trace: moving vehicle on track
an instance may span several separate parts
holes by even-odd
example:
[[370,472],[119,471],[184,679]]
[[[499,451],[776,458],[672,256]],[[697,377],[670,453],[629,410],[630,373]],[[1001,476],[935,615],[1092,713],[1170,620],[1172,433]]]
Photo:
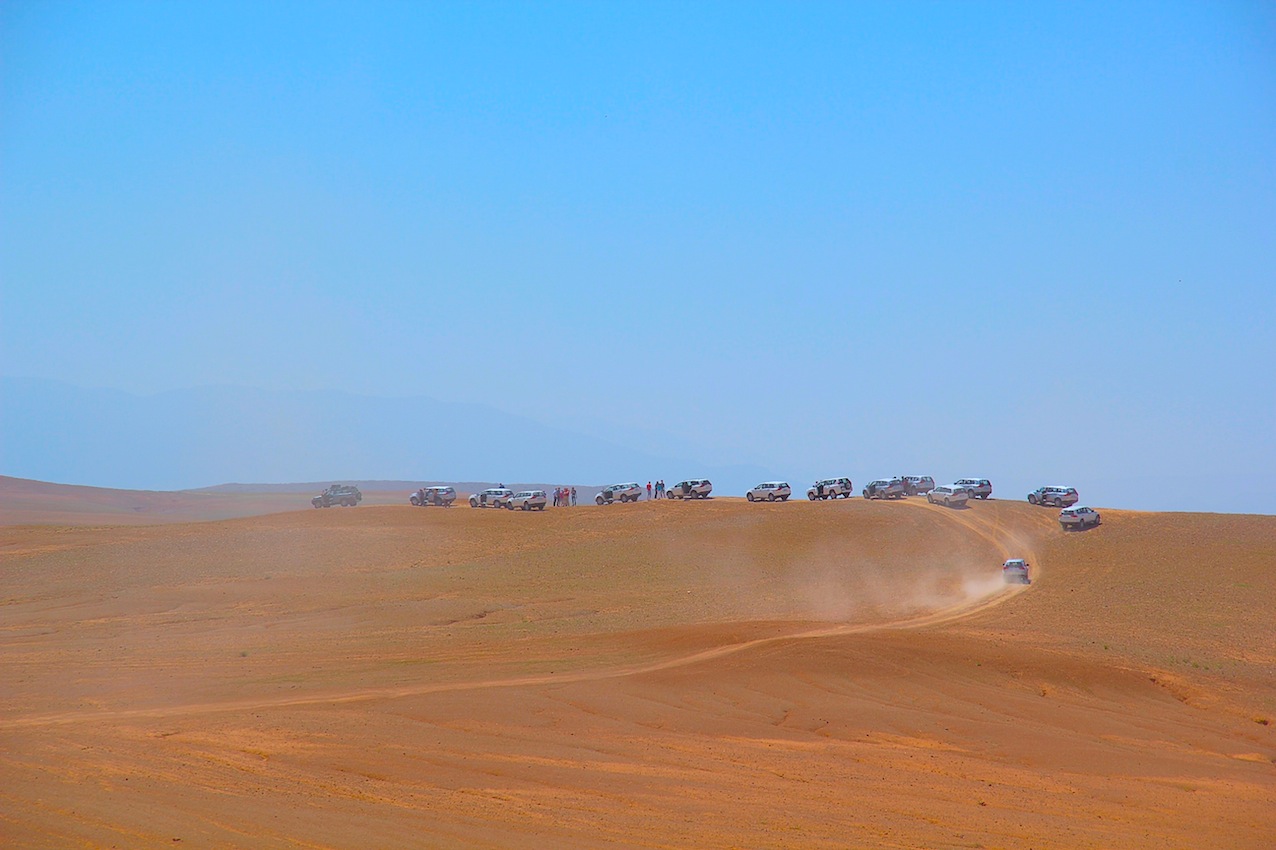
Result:
[[507,502],[513,497],[513,491],[507,488],[487,488],[486,489],[469,497],[469,503],[472,508],[505,507]]
[[1009,559],[1004,562],[1002,567],[1004,580],[1008,584],[1021,584],[1026,585],[1031,584],[1030,573],[1030,565],[1025,559]]
[[1075,488],[1060,486],[1043,486],[1027,495],[1027,501],[1033,505],[1050,506],[1063,508],[1076,504],[1079,500],[1079,496]]
[[432,486],[419,489],[410,496],[410,503],[414,506],[441,506],[446,507],[451,506],[457,496],[455,489],[449,486]]
[[544,511],[548,501],[547,493],[543,490],[528,490],[516,493],[505,502],[505,506],[511,510],[518,509],[526,511],[537,510]]
[[595,498],[597,505],[611,504],[615,501],[625,502],[638,501],[643,491],[639,484],[634,482],[613,485],[603,488]]
[[792,491],[790,485],[785,482],[763,482],[748,491],[746,495],[747,500],[751,502],[758,501],[788,501]]
[[1087,506],[1077,505],[1060,510],[1059,521],[1063,530],[1083,530],[1097,526],[1101,524],[1101,516],[1099,512]]
[[340,485],[334,484],[327,488],[320,494],[311,499],[314,508],[326,508],[334,506],[356,506],[363,498],[359,488],[353,485]]
[[888,479],[878,479],[870,482],[864,489],[862,494],[865,499],[903,499],[907,490],[903,479],[898,477]]
[[992,492],[992,485],[988,479],[978,478],[963,478],[954,482],[953,486],[959,486],[966,490],[970,498],[978,498],[984,500],[988,499]]
[[910,496],[919,495],[925,495],[935,488],[936,484],[932,476],[903,476],[903,480],[905,484],[906,495]]
[[926,495],[928,502],[932,504],[940,504],[950,507],[956,506],[961,507],[967,504],[969,496],[965,489],[954,485],[945,485],[932,488]]
[[853,494],[853,484],[850,478],[842,477],[817,480],[807,491],[807,498],[812,501],[817,500],[835,499],[839,497],[849,499]]
[[708,498],[712,490],[712,483],[706,479],[688,479],[674,485],[666,490],[666,499],[682,499],[687,500]]

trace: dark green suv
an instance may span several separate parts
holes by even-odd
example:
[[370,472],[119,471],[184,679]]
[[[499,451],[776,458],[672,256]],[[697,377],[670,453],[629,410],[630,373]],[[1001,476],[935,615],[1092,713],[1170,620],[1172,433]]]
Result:
[[359,489],[353,485],[332,485],[324,490],[321,494],[312,498],[312,505],[316,508],[327,508],[335,505],[346,506],[356,506],[362,499],[362,495]]

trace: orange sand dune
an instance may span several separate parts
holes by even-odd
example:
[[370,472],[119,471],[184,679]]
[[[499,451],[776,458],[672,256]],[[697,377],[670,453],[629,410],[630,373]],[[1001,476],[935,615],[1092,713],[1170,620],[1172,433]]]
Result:
[[[0,776],[0,838],[13,847],[182,847],[1271,847],[1276,839],[1276,569],[1276,517],[1106,513],[1103,527],[1065,535],[1049,510],[993,501],[951,511],[917,501],[762,504],[718,501],[524,512],[367,507],[149,526],[17,526],[0,530]],[[1038,569],[1031,588],[1006,588],[997,565],[1009,555],[1027,556]]]

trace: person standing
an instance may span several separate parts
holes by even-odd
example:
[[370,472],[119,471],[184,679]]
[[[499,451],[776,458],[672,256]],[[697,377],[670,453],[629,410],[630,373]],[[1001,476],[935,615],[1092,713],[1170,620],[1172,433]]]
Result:
[[652,500],[653,488],[652,482],[648,481],[646,485],[647,498],[649,502]]
[[570,502],[572,506],[577,506],[577,490],[575,486],[573,486],[570,491]]

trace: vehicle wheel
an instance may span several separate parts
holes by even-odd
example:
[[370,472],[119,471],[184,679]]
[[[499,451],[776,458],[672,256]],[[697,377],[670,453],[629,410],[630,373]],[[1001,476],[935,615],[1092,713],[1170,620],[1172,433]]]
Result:
[[1029,494],[1027,498],[1028,502],[1033,505],[1037,505],[1038,501],[1037,497],[1033,494]]
[[775,500],[775,494],[773,493],[769,493],[767,497],[767,501],[772,502]]
[[781,501],[787,501],[790,497],[786,495],[780,497]]
[[596,497],[595,501],[598,506],[602,506],[606,503],[604,498],[601,494]]
[[751,502],[755,502],[755,497],[752,492],[747,492],[746,497],[747,501]]
[[472,509],[473,508],[477,508],[478,504],[477,500],[473,499],[472,499],[468,501]]
[[814,493],[808,493],[808,498],[810,501],[814,501],[817,499],[817,495]]

